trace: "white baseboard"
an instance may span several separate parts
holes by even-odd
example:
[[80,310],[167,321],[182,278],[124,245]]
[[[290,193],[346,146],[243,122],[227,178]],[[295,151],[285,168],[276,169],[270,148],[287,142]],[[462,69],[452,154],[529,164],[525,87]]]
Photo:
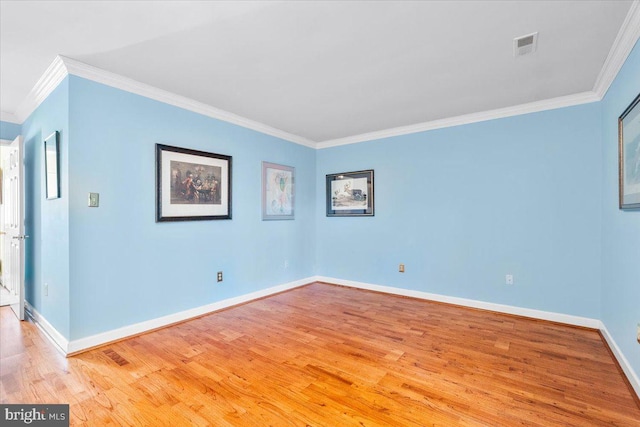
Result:
[[26,301],[25,302],[25,307],[26,315],[30,317],[36,325],[38,327],[43,331],[45,335],[55,346],[59,350],[65,355],[68,353],[69,341],[47,321],[45,317],[40,314],[37,310]]
[[475,308],[483,309],[497,312],[562,323],[570,325],[597,329],[601,331],[618,362],[639,398],[640,398],[640,382],[637,375],[612,337],[601,320],[557,313],[499,304],[424,292],[360,282],[320,276],[316,276],[314,280],[323,282],[392,294],[399,295]]
[[628,380],[635,391],[640,400],[640,381],[636,373],[627,360],[624,355],[607,329],[605,325],[601,321],[601,325],[600,329],[611,350],[618,361]]
[[393,294],[446,303],[510,314],[538,319],[547,320],[577,326],[585,327],[595,329],[600,329],[601,324],[600,320],[564,314],[493,303],[475,300],[430,293],[394,287],[371,284],[348,280],[317,276],[315,280],[324,282],[337,284],[356,288],[369,290]]
[[570,315],[480,301],[425,292],[321,276],[313,276],[247,294],[131,325],[76,340],[70,342],[61,334],[36,310],[28,302],[24,303],[28,314],[56,347],[66,355],[80,352],[87,349],[136,335],[223,309],[292,289],[314,282],[323,282],[379,292],[453,304],[503,313],[596,329],[600,330],[636,393],[640,399],[640,380],[611,335],[600,320]]
[[111,342],[119,340],[190,319],[233,306],[281,292],[305,285],[314,281],[313,277],[303,279],[279,285],[247,294],[227,299],[191,309],[130,325],[72,341],[68,343],[66,354],[71,354],[76,353]]

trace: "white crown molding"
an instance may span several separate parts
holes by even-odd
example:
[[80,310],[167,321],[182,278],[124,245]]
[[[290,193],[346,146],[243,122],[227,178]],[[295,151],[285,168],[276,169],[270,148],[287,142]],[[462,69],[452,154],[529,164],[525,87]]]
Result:
[[634,47],[640,38],[640,0],[634,0],[621,27],[597,78],[592,91],[515,106],[464,115],[379,131],[319,142],[315,146],[320,149],[404,135],[437,129],[462,125],[530,113],[601,101]]
[[21,121],[15,116],[15,114],[3,111],[0,111],[0,121],[5,122],[21,125]]
[[16,117],[22,124],[35,110],[53,91],[64,79],[67,75],[66,69],[60,57],[57,56],[20,105],[15,113]]
[[576,94],[508,107],[442,119],[368,133],[342,138],[320,142],[316,144],[317,149],[321,149],[392,137],[422,132],[432,130],[480,122],[531,113],[561,108],[594,102],[601,100],[594,92],[589,91]]
[[161,102],[216,119],[231,123],[269,135],[309,147],[315,148],[315,142],[307,139],[231,113],[171,92],[110,72],[63,56],[58,56],[64,64],[68,73],[77,76]]
[[600,101],[604,96],[640,37],[640,0],[634,0],[622,25],[591,91],[525,104],[442,119],[341,138],[323,141],[317,143],[306,138],[292,134],[185,97],[83,63],[63,56],[57,56],[14,114],[1,111],[0,120],[20,124],[36,109],[67,75],[71,74],[213,118],[234,124],[311,148],[321,149],[398,136],[473,123]]
[[632,4],[614,42],[594,85],[593,91],[602,99],[605,95],[632,50],[640,37],[640,0],[635,0]]
[[2,120],[20,124],[24,122],[64,79],[69,74],[90,80],[190,111],[227,122],[305,146],[315,148],[315,142],[307,139],[234,114],[213,107],[186,97],[178,95],[96,67],[59,55],[53,61],[14,114],[3,112]]

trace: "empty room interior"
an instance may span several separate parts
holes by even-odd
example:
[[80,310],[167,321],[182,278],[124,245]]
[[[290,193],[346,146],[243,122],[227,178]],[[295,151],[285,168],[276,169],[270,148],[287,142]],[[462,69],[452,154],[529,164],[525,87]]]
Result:
[[60,408],[65,425],[197,426],[640,426],[640,1],[246,1],[0,1],[1,208],[0,213],[0,419],[20,423],[37,404]]

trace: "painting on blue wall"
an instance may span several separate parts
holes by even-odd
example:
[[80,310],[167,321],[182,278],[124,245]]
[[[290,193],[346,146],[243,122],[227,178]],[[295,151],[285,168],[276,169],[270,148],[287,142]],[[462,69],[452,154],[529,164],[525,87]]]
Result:
[[619,205],[620,209],[636,209],[640,208],[640,93],[623,113],[619,118]]
[[231,219],[231,156],[199,151],[178,147],[156,144],[156,222],[171,221]]
[[326,175],[326,216],[374,216],[374,170],[363,170],[363,171],[338,173]]
[[294,219],[294,190],[295,168],[287,166],[266,162],[262,162],[262,220],[290,220]]

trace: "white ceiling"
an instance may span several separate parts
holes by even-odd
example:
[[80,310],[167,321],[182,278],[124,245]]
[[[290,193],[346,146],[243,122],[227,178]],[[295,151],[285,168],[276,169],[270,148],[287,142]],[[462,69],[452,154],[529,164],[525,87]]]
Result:
[[[0,109],[5,117],[16,117],[22,103],[57,54],[174,93],[314,142],[326,142],[374,132],[593,91],[631,5],[632,1],[388,1],[366,2],[328,1],[304,2],[78,1],[0,1]],[[513,38],[539,31],[537,52],[529,56],[513,58]]]

